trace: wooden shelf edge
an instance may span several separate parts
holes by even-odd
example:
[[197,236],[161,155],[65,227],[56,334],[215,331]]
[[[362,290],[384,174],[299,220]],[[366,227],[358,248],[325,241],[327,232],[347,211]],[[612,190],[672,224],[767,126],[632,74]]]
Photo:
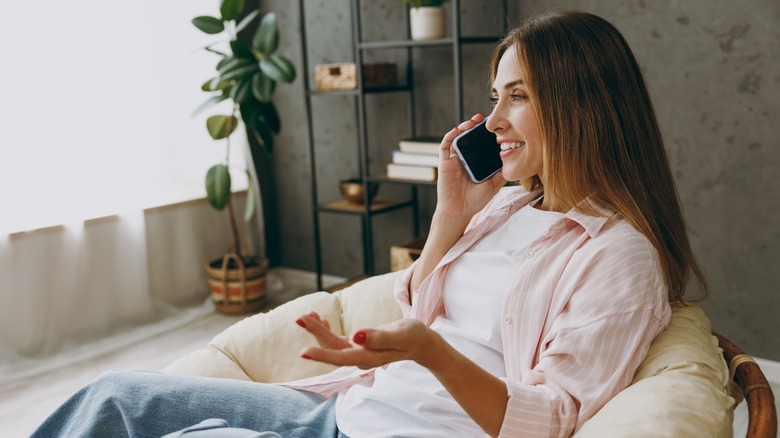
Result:
[[[354,204],[342,199],[326,202],[319,205],[319,210],[324,211],[354,214],[364,214],[367,212],[365,206],[361,204]],[[411,200],[407,199],[376,197],[371,204],[370,213],[377,213],[404,207],[411,205]]]
[[382,183],[412,184],[419,185],[426,185],[435,186],[438,182],[435,180],[424,180],[404,179],[392,178],[388,177],[386,173],[379,173],[381,174],[376,174],[370,177],[369,181],[373,182]]

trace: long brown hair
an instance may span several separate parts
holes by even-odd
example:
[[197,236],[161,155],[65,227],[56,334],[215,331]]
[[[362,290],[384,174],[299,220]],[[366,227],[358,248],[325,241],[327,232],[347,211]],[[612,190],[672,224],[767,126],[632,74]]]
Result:
[[543,140],[543,174],[522,182],[528,189],[543,184],[547,204],[556,210],[565,211],[576,206],[587,213],[597,215],[596,210],[581,201],[587,198],[613,208],[649,240],[658,251],[671,301],[683,302],[687,284],[692,273],[698,281],[701,299],[708,294],[707,280],[690,246],[677,192],[652,102],[639,66],[629,46],[618,30],[606,20],[592,14],[576,11],[554,11],[528,19],[508,33],[495,49],[491,65],[491,82],[495,79],[500,58],[511,46],[516,46],[533,107],[536,111]]

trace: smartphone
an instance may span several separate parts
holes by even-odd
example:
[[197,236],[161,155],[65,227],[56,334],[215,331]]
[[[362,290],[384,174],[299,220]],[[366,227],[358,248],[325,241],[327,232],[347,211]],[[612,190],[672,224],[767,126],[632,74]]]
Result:
[[501,169],[503,164],[499,154],[501,149],[500,144],[497,142],[495,134],[487,130],[485,125],[487,118],[471,129],[460,134],[453,142],[453,146],[457,154],[467,171],[471,179],[476,183],[481,183],[488,179]]

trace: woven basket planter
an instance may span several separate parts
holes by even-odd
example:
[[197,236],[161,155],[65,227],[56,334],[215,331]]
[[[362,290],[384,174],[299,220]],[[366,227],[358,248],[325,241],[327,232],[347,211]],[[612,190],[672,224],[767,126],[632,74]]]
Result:
[[213,260],[205,265],[212,298],[217,310],[222,313],[231,314],[240,314],[256,312],[261,308],[264,302],[266,287],[266,277],[268,265],[268,259],[259,257],[240,257],[236,254],[231,252],[226,254],[223,258]]

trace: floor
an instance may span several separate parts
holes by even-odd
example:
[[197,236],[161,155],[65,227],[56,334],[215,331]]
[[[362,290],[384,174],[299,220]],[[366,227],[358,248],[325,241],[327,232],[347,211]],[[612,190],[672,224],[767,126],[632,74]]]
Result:
[[[229,326],[246,317],[209,312],[204,315],[173,328],[168,324],[154,337],[126,345],[122,348],[85,360],[80,360],[54,370],[32,375],[18,381],[0,386],[0,437],[27,437],[57,407],[82,386],[106,370],[121,369],[161,370],[176,359],[198,349],[205,347],[209,340]],[[263,311],[271,309],[285,302],[315,290],[313,274],[291,270],[275,271],[275,276],[269,275],[269,286]],[[338,278],[325,277],[324,281],[329,285],[338,282]]]
[[[121,368],[132,369],[160,370],[176,359],[206,345],[209,340],[226,328],[245,317],[210,313],[178,327],[166,331],[150,339],[129,345],[120,350],[110,352],[86,361],[76,362],[68,366],[10,384],[0,386],[0,429],[3,437],[27,437],[45,418],[51,412],[79,388],[105,370]],[[267,310],[286,301],[313,291],[307,282],[287,281],[285,290],[268,297]],[[744,436],[747,428],[747,407],[742,403],[735,412],[734,425],[734,436]],[[780,394],[780,364],[773,362],[760,362],[762,369],[767,368],[775,394]]]

